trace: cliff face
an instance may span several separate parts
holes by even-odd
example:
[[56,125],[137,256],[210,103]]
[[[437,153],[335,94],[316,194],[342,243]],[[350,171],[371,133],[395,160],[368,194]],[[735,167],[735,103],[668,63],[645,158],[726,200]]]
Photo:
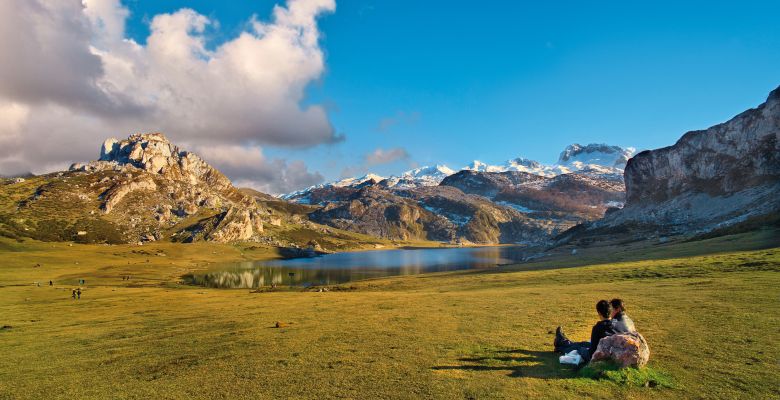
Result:
[[624,176],[626,188],[626,204],[623,209],[608,213],[605,218],[578,229],[575,236],[591,235],[595,232],[614,232],[616,227],[639,238],[648,237],[648,231],[658,235],[693,235],[717,230],[745,222],[750,226],[776,217],[780,211],[780,87],[771,92],[766,102],[754,109],[747,110],[728,121],[705,130],[687,132],[672,146],[639,153],[628,161]]
[[706,130],[688,132],[673,146],[655,150],[641,152],[628,161],[624,174],[627,194],[627,206],[639,205],[664,202],[686,193],[705,193],[712,196],[724,196],[757,186],[774,183],[780,179],[780,87],[771,92],[766,102],[758,107],[744,112],[727,122],[712,127]]

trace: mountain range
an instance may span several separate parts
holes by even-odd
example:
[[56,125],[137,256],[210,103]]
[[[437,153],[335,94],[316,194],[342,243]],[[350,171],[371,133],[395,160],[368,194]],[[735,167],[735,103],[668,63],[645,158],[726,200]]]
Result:
[[393,240],[431,240],[454,243],[584,244],[599,239],[640,240],[673,236],[688,237],[719,234],[775,223],[780,219],[780,87],[771,92],[765,103],[707,129],[685,133],[673,146],[634,154],[634,149],[602,144],[572,145],[563,150],[555,164],[549,165],[519,157],[496,166],[476,161],[457,171],[442,165],[418,168],[396,176],[384,177],[371,174],[315,186],[277,198],[251,189],[235,187],[225,175],[191,152],[180,149],[160,133],[134,134],[123,140],[109,139],[102,144],[98,160],[73,164],[67,171],[0,179],[0,236],[55,241],[130,243],[164,240],[178,242],[209,241],[225,242],[248,241],[277,246],[305,246],[339,248],[340,239],[372,240],[366,235]]
[[[607,179],[621,180],[626,163],[636,151],[633,147],[625,148],[603,144],[591,144],[584,146],[576,143],[568,146],[561,152],[557,163],[549,165],[524,158],[516,158],[499,165],[490,165],[477,160],[460,169],[479,172],[506,172],[513,171],[548,177],[577,172]],[[411,169],[397,176],[385,177],[371,173],[358,177],[351,177],[332,182],[317,185],[297,191],[281,195],[280,198],[302,204],[310,203],[309,195],[314,191],[325,188],[338,187],[349,187],[356,188],[371,184],[378,184],[383,187],[397,189],[409,189],[418,187],[439,185],[445,178],[458,172],[442,164]]]

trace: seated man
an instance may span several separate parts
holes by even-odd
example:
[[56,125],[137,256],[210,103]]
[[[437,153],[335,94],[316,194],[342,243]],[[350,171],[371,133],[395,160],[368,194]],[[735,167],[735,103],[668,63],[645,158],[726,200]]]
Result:
[[589,361],[591,356],[597,348],[599,341],[603,338],[617,333],[615,326],[615,321],[611,319],[612,310],[609,302],[605,300],[600,300],[596,305],[596,309],[601,319],[593,326],[590,341],[578,342],[573,342],[566,337],[562,332],[560,327],[557,328],[554,343],[555,351],[561,353],[566,354],[576,349],[586,364]]
[[618,298],[615,298],[610,301],[613,311],[612,318],[615,322],[615,329],[619,332],[624,333],[633,332],[637,332],[633,321],[625,312],[625,308],[624,304],[622,300]]

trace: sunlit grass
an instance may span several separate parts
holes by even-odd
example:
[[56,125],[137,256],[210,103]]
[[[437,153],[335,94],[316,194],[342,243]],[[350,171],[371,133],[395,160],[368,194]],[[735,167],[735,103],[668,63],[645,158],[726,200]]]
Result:
[[[180,275],[211,262],[276,256],[273,250],[243,245],[74,246],[58,243],[0,241],[0,328],[0,386],[0,398],[447,398],[775,398],[780,395],[777,328],[780,324],[780,251],[775,248],[747,251],[728,251],[733,238],[700,245],[717,247],[724,253],[643,261],[608,262],[576,268],[511,271],[449,273],[390,278],[356,283],[354,292],[292,292],[252,293],[248,290],[221,290],[177,285]],[[597,299],[621,296],[652,351],[647,370],[577,369],[559,365],[551,347],[552,331],[560,324],[574,340],[585,340],[595,319],[593,306]],[[71,300],[70,291],[81,277],[87,280],[81,300]]]

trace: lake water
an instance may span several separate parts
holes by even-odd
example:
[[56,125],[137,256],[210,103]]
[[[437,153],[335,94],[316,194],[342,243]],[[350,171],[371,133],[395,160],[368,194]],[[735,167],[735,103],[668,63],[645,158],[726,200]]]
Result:
[[524,246],[501,246],[495,247],[453,248],[433,249],[403,249],[337,253],[311,258],[239,262],[219,265],[207,272],[188,275],[183,278],[185,282],[195,285],[218,288],[256,288],[273,284],[280,285],[304,286],[341,284],[353,281],[382,277],[459,270],[496,268],[497,265],[522,261]]

